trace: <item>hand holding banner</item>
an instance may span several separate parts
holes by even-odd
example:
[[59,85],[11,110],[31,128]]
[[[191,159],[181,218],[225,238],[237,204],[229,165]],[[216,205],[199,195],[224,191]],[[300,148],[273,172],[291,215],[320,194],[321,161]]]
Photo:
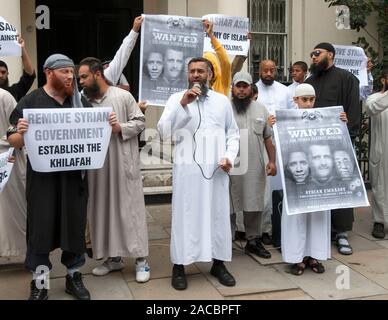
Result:
[[9,151],[0,154],[0,193],[3,191],[8,181],[12,171],[13,165],[13,163],[9,162],[9,159],[13,152],[14,148],[10,148]]

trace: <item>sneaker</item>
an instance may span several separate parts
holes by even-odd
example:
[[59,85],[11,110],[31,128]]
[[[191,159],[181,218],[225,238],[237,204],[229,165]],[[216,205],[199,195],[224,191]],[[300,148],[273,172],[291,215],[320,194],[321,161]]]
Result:
[[82,274],[79,272],[75,272],[72,278],[69,274],[66,277],[66,293],[67,293],[75,297],[76,299],[81,300],[90,300],[90,294],[88,290],[85,287],[82,280]]
[[108,259],[104,261],[102,265],[95,267],[92,271],[93,274],[97,276],[103,276],[107,274],[112,271],[118,271],[123,269],[124,267],[124,263],[122,258],[117,262],[114,261],[113,258],[108,258]]
[[38,289],[36,285],[35,280],[32,280],[30,284],[30,295],[28,300],[47,300],[48,298],[48,290],[44,288],[40,289]]
[[384,239],[385,237],[384,224],[375,222],[373,227],[372,236],[378,239]]
[[145,259],[143,260],[137,260],[136,263],[136,281],[139,283],[143,283],[147,282],[150,278],[150,268],[147,261]]

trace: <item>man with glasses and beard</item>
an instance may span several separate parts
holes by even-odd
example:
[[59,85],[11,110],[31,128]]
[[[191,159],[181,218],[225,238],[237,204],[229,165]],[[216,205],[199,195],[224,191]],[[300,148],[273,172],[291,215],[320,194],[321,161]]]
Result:
[[[316,98],[315,107],[343,106],[345,112],[348,118],[348,129],[353,142],[359,133],[360,127],[360,118],[361,114],[359,96],[359,82],[357,78],[348,71],[338,68],[334,65],[335,49],[330,43],[319,43],[310,54],[312,61],[310,68],[311,76],[304,82],[312,85],[316,92]],[[353,209],[338,209],[332,211],[332,227],[333,235],[336,235],[336,242],[339,253],[346,255],[351,255],[353,251],[348,241],[347,232],[352,230],[354,218],[353,213]]]
[[[265,106],[270,114],[274,115],[276,110],[282,109],[295,108],[293,100],[287,87],[275,80],[277,75],[277,68],[275,62],[271,60],[262,60],[259,67],[260,79],[256,84],[258,88],[258,97],[257,101]],[[273,232],[271,218],[273,214],[273,208],[278,208],[281,197],[279,190],[282,190],[280,175],[279,174],[274,177],[267,178],[267,185],[265,199],[265,207],[263,215],[263,220],[261,230],[263,243],[267,245],[272,244],[276,246],[280,246],[279,240],[272,241],[270,234]],[[274,238],[278,238],[276,234]],[[273,198],[274,196],[274,203],[273,204]]]
[[385,237],[385,232],[384,227],[388,220],[388,133],[388,69],[382,71],[381,78],[381,82],[383,86],[381,91],[370,96],[366,103],[366,111],[371,118],[371,138],[369,163],[372,191],[372,209],[374,224],[372,234],[375,238],[382,239]]
[[[251,99],[252,95],[252,91],[251,87],[253,83],[251,75],[245,72],[237,72],[233,78],[232,95],[232,104],[235,118],[238,126],[241,132],[246,131],[248,141],[246,159],[242,159],[241,156],[245,156],[244,152],[240,154],[240,164],[247,164],[247,169],[243,174],[231,176],[231,210],[232,214],[231,218],[232,228],[236,226],[236,213],[242,211],[245,233],[247,241],[245,248],[245,252],[255,254],[260,257],[267,259],[271,258],[270,252],[265,249],[259,238],[259,233],[264,205],[264,198],[266,183],[266,175],[271,176],[276,175],[276,152],[271,138],[272,134],[272,130],[266,120],[270,115],[263,105]],[[264,146],[270,160],[265,167]],[[233,235],[235,230],[231,230]]]
[[[44,265],[49,271],[52,267],[49,257],[50,252],[58,248],[62,249],[61,263],[67,267],[66,286],[66,292],[81,300],[90,300],[90,293],[84,286],[79,268],[85,264],[85,241],[86,209],[88,197],[88,190],[87,179],[83,171],[66,171],[42,173],[33,170],[28,159],[27,166],[26,197],[27,201],[27,251],[25,265],[33,274],[33,279],[30,286],[30,300],[46,300],[48,296],[47,286],[38,285],[43,280],[47,284],[49,273],[41,274],[39,269]],[[8,140],[13,147],[19,149],[24,146],[24,135],[28,129],[28,121],[23,118],[23,109],[40,108],[54,109],[92,107],[89,103],[80,97],[74,74],[74,64],[72,60],[62,54],[54,54],[47,59],[43,68],[47,81],[46,85],[30,93],[19,102],[10,117],[10,123],[17,128],[8,133]]]

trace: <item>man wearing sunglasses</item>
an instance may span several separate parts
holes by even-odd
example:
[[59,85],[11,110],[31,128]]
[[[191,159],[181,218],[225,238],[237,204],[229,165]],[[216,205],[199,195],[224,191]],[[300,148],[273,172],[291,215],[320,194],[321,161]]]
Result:
[[[348,118],[348,127],[352,142],[359,133],[360,128],[361,114],[359,96],[359,82],[357,78],[349,72],[343,69],[338,68],[334,65],[335,49],[330,43],[319,43],[310,54],[311,60],[311,64],[310,68],[311,76],[304,82],[312,85],[316,92],[316,100],[315,107],[343,106]],[[352,230],[354,218],[353,209],[338,209],[332,211],[332,230],[336,235],[336,243],[339,253],[345,255],[351,255],[353,251],[348,241],[347,232]]]

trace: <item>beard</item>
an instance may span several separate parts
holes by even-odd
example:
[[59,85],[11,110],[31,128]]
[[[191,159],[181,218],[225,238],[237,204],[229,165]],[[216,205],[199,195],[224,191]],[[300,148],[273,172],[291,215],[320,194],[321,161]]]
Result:
[[273,85],[273,84],[275,80],[274,78],[265,78],[261,77],[262,82],[267,86],[269,86]]
[[69,85],[64,84],[54,73],[53,76],[51,84],[54,89],[59,92],[63,92],[68,97],[72,97],[74,93],[74,86],[72,81]]
[[234,96],[232,99],[234,105],[238,114],[244,114],[246,113],[248,108],[252,101],[251,102],[251,97],[249,96],[242,99],[238,98]]
[[189,89],[193,88],[194,84],[196,83],[200,84],[201,88],[201,93],[200,97],[204,97],[207,96],[209,89],[209,85],[208,87],[207,81],[199,82],[200,81],[196,82],[190,82],[189,85]]
[[329,62],[327,57],[326,57],[321,60],[322,61],[316,64],[312,63],[310,66],[310,70],[313,75],[317,75],[318,76],[322,74],[329,66]]
[[9,87],[9,79],[7,78],[4,80],[0,80],[0,88],[5,88]]
[[95,99],[99,96],[100,92],[100,88],[96,81],[94,81],[92,85],[89,87],[84,87],[83,89],[86,96],[90,99]]

